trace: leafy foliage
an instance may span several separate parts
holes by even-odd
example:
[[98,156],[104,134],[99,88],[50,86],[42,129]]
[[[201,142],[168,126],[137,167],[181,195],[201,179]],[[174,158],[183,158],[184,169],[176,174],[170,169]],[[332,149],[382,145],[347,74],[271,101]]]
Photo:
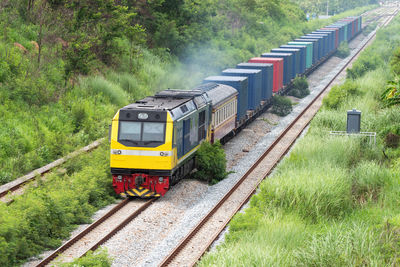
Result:
[[379,1],[375,0],[344,0],[330,1],[327,3],[326,1],[298,0],[293,1],[301,6],[301,8],[306,12],[320,14],[326,14],[328,7],[329,15],[340,13],[350,9],[353,9],[357,7],[362,6],[374,4],[378,4]]
[[389,81],[388,80],[386,90],[382,93],[381,98],[382,100],[387,106],[398,105],[400,104],[400,79],[395,80]]
[[323,104],[327,107],[333,109],[337,109],[341,103],[342,103],[348,99],[348,97],[361,94],[361,92],[358,87],[358,86],[355,82],[351,81],[347,81],[342,85],[337,85],[332,87],[328,96],[323,99]]
[[275,95],[272,100],[272,107],[271,112],[280,116],[285,116],[289,114],[292,110],[292,105],[291,100],[283,96]]
[[400,76],[400,47],[396,49],[396,50],[393,54],[392,58],[390,62],[390,65],[392,70],[395,75]]
[[196,153],[197,171],[194,176],[197,179],[203,180],[213,184],[218,182],[224,179],[228,174],[226,171],[226,160],[225,153],[219,141],[212,144],[208,142],[203,142],[200,147]]
[[337,57],[341,58],[345,58],[350,55],[350,50],[347,42],[342,42],[339,46],[335,54]]
[[23,195],[14,197],[14,202],[8,206],[4,203],[0,203],[0,252],[0,265],[5,266],[14,266],[46,249],[55,248],[61,244],[61,240],[69,236],[69,232],[78,224],[88,223],[93,212],[114,200],[108,169],[106,168],[109,158],[103,155],[108,155],[109,145],[103,145],[90,154],[83,155],[66,164],[69,171],[65,174],[58,172],[47,175],[45,182],[40,180],[37,187],[33,185]]
[[58,266],[65,267],[110,267],[112,263],[111,259],[110,259],[106,250],[104,249],[99,249],[95,251],[97,252],[89,251],[88,254],[81,258],[79,258],[69,263],[63,263],[57,264]]
[[310,92],[308,88],[309,87],[308,84],[307,79],[304,77],[299,77],[299,76],[295,78],[293,82],[293,87],[288,94],[291,96],[293,96],[299,98],[303,98],[308,95],[310,94]]

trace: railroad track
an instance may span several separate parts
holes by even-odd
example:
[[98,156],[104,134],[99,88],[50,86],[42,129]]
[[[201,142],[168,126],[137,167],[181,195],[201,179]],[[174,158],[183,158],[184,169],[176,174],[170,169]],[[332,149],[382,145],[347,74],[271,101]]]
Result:
[[61,260],[69,261],[86,255],[89,251],[93,251],[110,239],[114,235],[137,217],[153,203],[157,199],[131,201],[129,198],[126,198],[105,214],[99,219],[90,225],[81,232],[72,238],[35,266],[39,267],[46,266],[53,262],[57,257],[61,255]]
[[69,154],[68,155],[48,164],[29,173],[6,184],[0,186],[0,200],[7,203],[11,203],[13,200],[6,198],[10,193],[15,192],[15,193],[20,192],[22,187],[28,183],[36,179],[36,177],[45,175],[47,173],[66,162],[66,161],[71,159],[84,153],[90,152],[100,146],[104,140],[104,138],[101,138],[86,146]]
[[[234,215],[239,211],[255,192],[261,182],[272,170],[287,152],[315,115],[321,106],[323,97],[328,93],[328,89],[332,83],[354,60],[374,38],[376,34],[376,30],[360,49],[351,59],[333,78],[328,84],[299,115],[282,133],[275,141],[260,157],[235,185],[218,203],[197,225],[160,264],[160,266],[193,266],[209,248],[225,228]],[[398,9],[384,22],[382,27],[387,26],[398,12]]]

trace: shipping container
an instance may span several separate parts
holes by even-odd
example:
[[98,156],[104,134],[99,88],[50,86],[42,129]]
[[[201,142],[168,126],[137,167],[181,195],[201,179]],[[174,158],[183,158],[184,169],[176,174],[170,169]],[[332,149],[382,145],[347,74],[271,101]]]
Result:
[[273,52],[275,53],[269,52],[271,53],[264,53],[260,56],[262,57],[275,58],[283,58],[284,62],[283,67],[283,83],[284,85],[288,85],[291,81],[292,75],[293,58],[293,54],[287,53],[279,53]]
[[283,88],[283,79],[284,59],[282,58],[271,58],[255,57],[250,59],[248,62],[251,63],[268,63],[273,64],[273,92],[275,93],[279,91]]
[[334,28],[339,29],[339,35],[338,46],[341,45],[339,44],[345,40],[344,36],[344,32],[345,30],[344,25],[340,24],[331,24],[331,25],[324,27],[327,28]]
[[303,36],[299,38],[303,40],[316,40],[318,42],[318,46],[317,57],[316,62],[320,61],[323,56],[323,49],[324,45],[323,43],[323,39],[322,37],[308,36]]
[[328,39],[328,35],[324,34],[309,34],[305,35],[308,37],[316,38],[314,37],[321,38],[322,44],[322,48],[321,53],[322,51],[322,57],[325,57],[327,54],[329,49],[328,48],[329,44]]
[[325,48],[325,56],[331,52],[334,48],[334,40],[333,33],[332,31],[322,32],[316,31],[312,31],[314,32],[310,33],[311,35],[322,36],[324,37],[326,47]]
[[231,68],[223,70],[221,74],[224,76],[240,76],[247,77],[248,79],[248,102],[247,109],[250,110],[256,110],[260,105],[261,100],[262,82],[262,74],[261,70],[257,69],[240,69]]
[[322,28],[316,31],[319,31],[317,32],[333,31],[334,37],[334,45],[333,49],[337,49],[337,48],[339,45],[339,30],[341,29],[337,28],[333,28],[326,27]]
[[306,69],[310,68],[312,66],[313,60],[313,42],[288,42],[288,45],[298,46],[296,45],[302,46],[302,45],[306,46]]
[[299,53],[300,61],[299,67],[298,74],[302,74],[305,72],[306,68],[307,46],[303,45],[292,45],[286,44],[288,45],[281,45],[280,48],[295,49],[299,49]]
[[315,39],[297,38],[299,39],[294,39],[294,42],[310,42],[313,44],[312,53],[313,51],[312,60],[312,64],[314,64],[318,61],[319,41]]
[[237,116],[236,120],[240,123],[246,119],[248,100],[248,79],[247,77],[239,76],[210,76],[206,78],[205,78],[203,82],[204,83],[214,82],[218,84],[223,84],[228,85],[234,88],[238,91]]
[[261,100],[265,101],[270,99],[272,97],[273,87],[273,64],[269,63],[241,63],[236,66],[239,69],[258,69],[262,71],[262,85],[261,96]]
[[319,33],[328,34],[329,36],[329,53],[336,49],[336,29],[319,29],[315,31],[315,33]]
[[270,50],[270,52],[275,53],[289,53],[293,55],[292,67],[291,72],[291,79],[293,79],[297,76],[296,75],[300,73],[300,51],[299,49],[289,48],[275,48]]

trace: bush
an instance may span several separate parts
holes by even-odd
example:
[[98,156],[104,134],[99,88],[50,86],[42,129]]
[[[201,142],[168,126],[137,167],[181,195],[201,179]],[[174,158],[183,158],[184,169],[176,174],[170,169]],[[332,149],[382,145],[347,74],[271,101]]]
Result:
[[310,94],[310,92],[308,88],[309,86],[306,78],[304,77],[299,77],[299,76],[295,78],[293,82],[293,87],[288,94],[288,95],[293,96],[299,98],[303,98],[306,96]]
[[197,152],[196,155],[197,171],[194,176],[197,179],[203,180],[213,184],[217,183],[219,181],[224,179],[228,174],[226,171],[226,161],[225,152],[222,147],[219,141],[212,144],[208,142],[203,142]]
[[276,95],[272,97],[272,107],[271,112],[280,116],[285,116],[291,113],[292,109],[292,104],[290,100],[290,99],[287,98],[282,96]]
[[352,81],[346,81],[345,83],[341,85],[333,86],[328,95],[323,100],[323,104],[327,107],[333,109],[337,109],[341,103],[343,103],[350,96],[358,95],[362,94],[356,83]]
[[374,53],[364,53],[353,63],[352,68],[348,69],[347,70],[347,78],[351,79],[355,79],[363,76],[366,72],[374,70],[378,67],[383,65],[385,63],[384,62],[380,56]]
[[392,58],[390,62],[390,65],[392,70],[396,75],[400,76],[400,46],[394,53]]
[[363,29],[363,33],[365,36],[370,34],[371,32],[375,30],[377,26],[377,22],[373,22],[373,23],[368,24],[364,30]]
[[65,267],[107,267],[111,266],[112,262],[112,259],[110,259],[106,250],[104,249],[100,249],[95,252],[91,251],[88,252],[88,254],[81,258],[76,259],[72,262],[57,264],[58,266]]
[[342,42],[339,46],[336,53],[336,56],[340,58],[345,58],[350,55],[350,50],[347,42]]

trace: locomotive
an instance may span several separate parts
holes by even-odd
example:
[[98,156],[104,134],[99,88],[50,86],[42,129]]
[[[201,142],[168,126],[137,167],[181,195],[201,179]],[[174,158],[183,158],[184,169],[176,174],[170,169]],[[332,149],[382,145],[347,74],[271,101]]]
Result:
[[111,148],[110,163],[112,178],[112,185],[116,193],[123,196],[144,198],[164,196],[170,187],[188,175],[195,167],[195,153],[203,141],[215,142],[234,134],[268,107],[273,94],[281,94],[290,89],[294,76],[308,74],[333,54],[341,41],[349,41],[361,31],[361,17],[349,17],[294,40],[259,57],[253,58],[246,63],[237,64],[236,69],[226,69],[218,76],[211,76],[204,79],[203,84],[191,90],[165,90],[119,109],[112,120],[110,135]]
[[113,179],[113,186],[116,193],[129,196],[146,197],[154,197],[163,196],[171,185],[175,184],[190,173],[195,165],[194,153],[203,141],[214,141],[224,136],[232,130],[235,125],[237,98],[237,91],[229,86],[210,83],[192,90],[165,90],[124,107],[117,112],[112,121],[111,132],[111,149],[110,162]]

